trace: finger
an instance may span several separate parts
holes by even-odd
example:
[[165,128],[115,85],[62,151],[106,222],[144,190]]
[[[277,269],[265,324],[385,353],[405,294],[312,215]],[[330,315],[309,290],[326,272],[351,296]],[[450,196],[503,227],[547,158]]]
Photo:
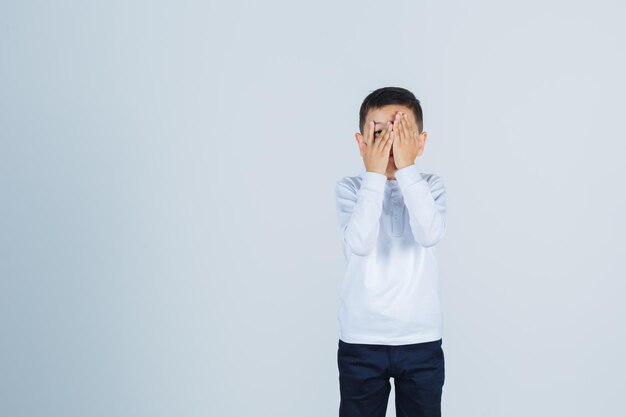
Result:
[[388,133],[388,135],[384,144],[383,145],[383,149],[386,150],[388,144],[393,142],[394,139],[396,134],[394,125],[392,124],[394,123],[390,123]]
[[395,135],[392,131],[389,137],[385,142],[383,148],[383,152],[387,155],[389,155],[391,147],[392,147],[393,143],[395,140]]
[[411,132],[411,136],[417,139],[419,139],[420,131],[419,132],[419,127],[415,121],[415,119],[411,118],[411,119],[409,122],[409,132]]
[[388,154],[389,154],[389,150],[393,144],[393,142],[397,139],[398,135],[398,128],[395,124],[391,126],[391,131],[387,140],[387,144],[386,142],[385,145],[389,145],[388,149],[387,146],[385,149],[387,153]]
[[387,127],[384,132],[384,134],[382,139],[380,142],[380,148],[382,149],[387,142],[390,138],[392,134],[393,130],[393,124],[392,124],[389,122],[388,121]]
[[414,134],[414,127],[413,118],[408,115],[410,114],[404,113],[403,117],[404,133],[404,139],[408,140],[415,137]]
[[400,142],[404,142],[406,138],[406,122],[404,114],[400,114],[398,122],[398,138]]
[[405,126],[406,128],[405,133],[405,137],[407,140],[413,138],[412,132],[414,131],[414,126],[413,122],[409,116],[405,114]]
[[371,121],[366,125],[365,130],[365,141],[368,146],[369,146],[373,143],[373,139],[374,123],[375,122]]
[[379,151],[381,145],[384,141],[386,130],[387,129],[382,129],[378,136],[375,140],[373,147],[373,151]]
[[376,126],[374,126],[374,141],[375,145],[379,145],[381,141],[384,136],[386,129],[386,127],[384,126],[380,126],[380,127],[377,131]]
[[376,144],[380,144],[380,143],[383,138],[386,131],[386,126],[381,126],[381,128],[377,131],[379,135],[375,136]]

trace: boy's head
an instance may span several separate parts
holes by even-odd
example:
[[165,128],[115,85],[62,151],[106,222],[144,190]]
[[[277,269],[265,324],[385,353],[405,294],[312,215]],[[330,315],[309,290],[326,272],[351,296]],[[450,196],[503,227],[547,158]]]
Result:
[[364,127],[369,121],[374,120],[377,122],[382,122],[393,121],[393,118],[381,120],[373,118],[370,112],[374,112],[386,106],[404,107],[406,112],[413,115],[419,130],[419,134],[423,132],[423,114],[420,102],[413,93],[406,89],[398,87],[384,87],[373,91],[364,99],[359,112],[359,130],[362,135]]
[[[373,91],[364,99],[359,112],[359,131],[355,136],[360,149],[365,143],[365,139],[363,136],[365,125],[371,121],[375,121],[375,138],[379,137],[380,130],[383,130],[387,122],[394,122],[396,113],[400,111],[414,116],[413,122],[417,128],[420,137],[425,143],[427,138],[427,132],[423,132],[423,114],[420,102],[413,93],[406,89],[398,87],[384,87]],[[389,160],[388,171],[394,171],[396,167],[393,158],[393,154],[391,154]],[[422,150],[419,155],[424,151]]]

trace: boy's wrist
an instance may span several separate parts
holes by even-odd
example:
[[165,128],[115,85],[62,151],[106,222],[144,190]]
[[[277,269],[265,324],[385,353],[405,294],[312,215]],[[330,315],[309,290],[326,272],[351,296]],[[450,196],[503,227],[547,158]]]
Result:
[[423,179],[422,175],[419,172],[415,163],[412,164],[397,170],[395,173],[395,176],[398,182],[398,185],[402,187],[413,184]]
[[387,179],[386,175],[377,172],[371,171],[365,171],[362,182],[361,187],[372,190],[382,193],[384,192],[385,186]]

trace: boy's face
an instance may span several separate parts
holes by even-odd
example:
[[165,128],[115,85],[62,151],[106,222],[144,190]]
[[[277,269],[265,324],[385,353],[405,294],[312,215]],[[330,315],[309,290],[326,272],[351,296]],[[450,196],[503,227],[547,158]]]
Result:
[[[396,114],[399,112],[403,112],[409,115],[409,119],[411,122],[414,132],[418,132],[418,126],[413,112],[409,107],[402,105],[389,105],[375,109],[370,109],[366,117],[365,124],[366,125],[371,121],[375,121],[374,136],[375,139],[381,137],[381,132],[385,127],[387,122],[391,122],[394,123]],[[391,148],[387,171],[393,171],[397,170],[393,157],[393,148]],[[359,131],[356,134],[357,145],[361,143],[365,144],[365,138]],[[423,132],[419,135],[424,141],[424,145],[427,138],[427,132]]]

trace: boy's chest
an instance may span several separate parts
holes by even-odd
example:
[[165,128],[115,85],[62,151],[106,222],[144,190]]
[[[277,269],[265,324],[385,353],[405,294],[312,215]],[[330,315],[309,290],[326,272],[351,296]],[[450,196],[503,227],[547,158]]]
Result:
[[383,201],[383,206],[381,220],[381,225],[387,235],[391,237],[403,237],[405,230],[405,224],[408,220],[404,199],[399,189],[388,189],[385,193],[385,197]]

